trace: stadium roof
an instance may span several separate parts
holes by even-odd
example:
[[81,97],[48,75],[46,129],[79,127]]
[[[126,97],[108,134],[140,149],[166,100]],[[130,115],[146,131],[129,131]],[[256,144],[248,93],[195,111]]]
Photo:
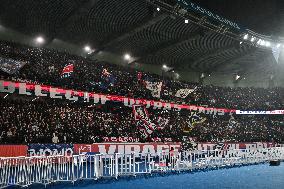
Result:
[[[51,43],[55,39],[59,39],[64,41],[82,46],[88,44],[97,50],[92,56],[101,51],[105,51],[121,55],[125,53],[129,53],[134,57],[134,61],[143,64],[165,64],[178,70],[190,70],[201,73],[203,72],[208,73],[216,72],[221,73],[250,73],[258,71],[265,73],[271,73],[273,69],[271,65],[276,64],[270,49],[260,48],[244,43],[223,35],[217,32],[202,27],[194,23],[185,23],[185,19],[177,15],[174,11],[170,12],[162,9],[158,11],[156,6],[151,1],[141,0],[44,0],[40,1],[36,0],[13,0],[13,3],[6,0],[0,0],[0,24],[6,27],[11,28],[22,33],[32,36],[42,35],[47,39],[47,43]],[[174,0],[164,0],[163,2],[174,5]],[[200,17],[201,24],[204,17]],[[241,9],[239,14],[242,14]]]
[[284,36],[284,1],[278,0],[248,0],[250,1],[242,0],[192,0],[201,6],[206,8],[223,16],[229,19],[237,22],[259,33],[267,35],[278,36]]

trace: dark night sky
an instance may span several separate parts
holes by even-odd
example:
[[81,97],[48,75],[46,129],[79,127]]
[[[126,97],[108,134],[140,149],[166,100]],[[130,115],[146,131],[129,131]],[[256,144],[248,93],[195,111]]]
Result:
[[261,34],[270,35],[280,36],[284,37],[284,0],[191,0],[196,3],[202,7],[206,8],[217,14],[236,22],[245,28],[247,28]]

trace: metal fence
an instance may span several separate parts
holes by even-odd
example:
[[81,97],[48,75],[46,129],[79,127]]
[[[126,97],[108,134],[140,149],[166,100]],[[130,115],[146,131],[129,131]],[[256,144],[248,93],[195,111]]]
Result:
[[36,183],[46,186],[51,183],[62,181],[74,182],[78,180],[82,180],[91,179],[95,180],[107,177],[134,176],[138,174],[149,174],[157,172],[182,171],[209,168],[215,168],[227,166],[242,165],[252,164],[265,162],[271,160],[284,160],[284,147],[279,148],[271,148],[240,150],[225,150],[199,151],[173,152],[171,153],[167,152],[152,154],[98,154],[90,155],[86,154],[67,156],[44,156],[20,157],[0,158],[0,188],[4,188],[13,185],[24,187]]

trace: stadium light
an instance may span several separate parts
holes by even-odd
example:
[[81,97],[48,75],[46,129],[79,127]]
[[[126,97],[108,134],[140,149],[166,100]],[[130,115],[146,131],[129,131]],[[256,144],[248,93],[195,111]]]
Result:
[[160,11],[160,9],[161,8],[157,7],[157,11]]
[[91,51],[90,45],[89,47],[88,45],[84,47],[84,50],[87,52]]
[[240,41],[240,45],[241,44],[244,42]]
[[262,46],[266,45],[266,43],[263,39],[262,41],[261,39],[260,44]]
[[252,37],[251,40],[251,42],[254,42],[255,41],[255,37]]
[[167,65],[164,64],[163,67],[165,69],[167,69]]
[[185,22],[187,24],[190,22],[186,19]]
[[265,46],[270,47],[270,45],[271,45],[269,41],[268,40],[265,44]]
[[125,54],[124,57],[125,60],[130,60],[131,58],[132,57],[128,54]]
[[36,42],[40,44],[43,44],[45,40],[44,39],[43,37],[39,36],[36,38]]
[[244,35],[243,39],[247,40],[248,38],[248,34]]

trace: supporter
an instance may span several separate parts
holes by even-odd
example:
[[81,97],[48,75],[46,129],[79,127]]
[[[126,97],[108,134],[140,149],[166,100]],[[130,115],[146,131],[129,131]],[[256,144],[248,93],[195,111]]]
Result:
[[53,133],[52,143],[56,144],[59,143],[59,140],[55,133]]

